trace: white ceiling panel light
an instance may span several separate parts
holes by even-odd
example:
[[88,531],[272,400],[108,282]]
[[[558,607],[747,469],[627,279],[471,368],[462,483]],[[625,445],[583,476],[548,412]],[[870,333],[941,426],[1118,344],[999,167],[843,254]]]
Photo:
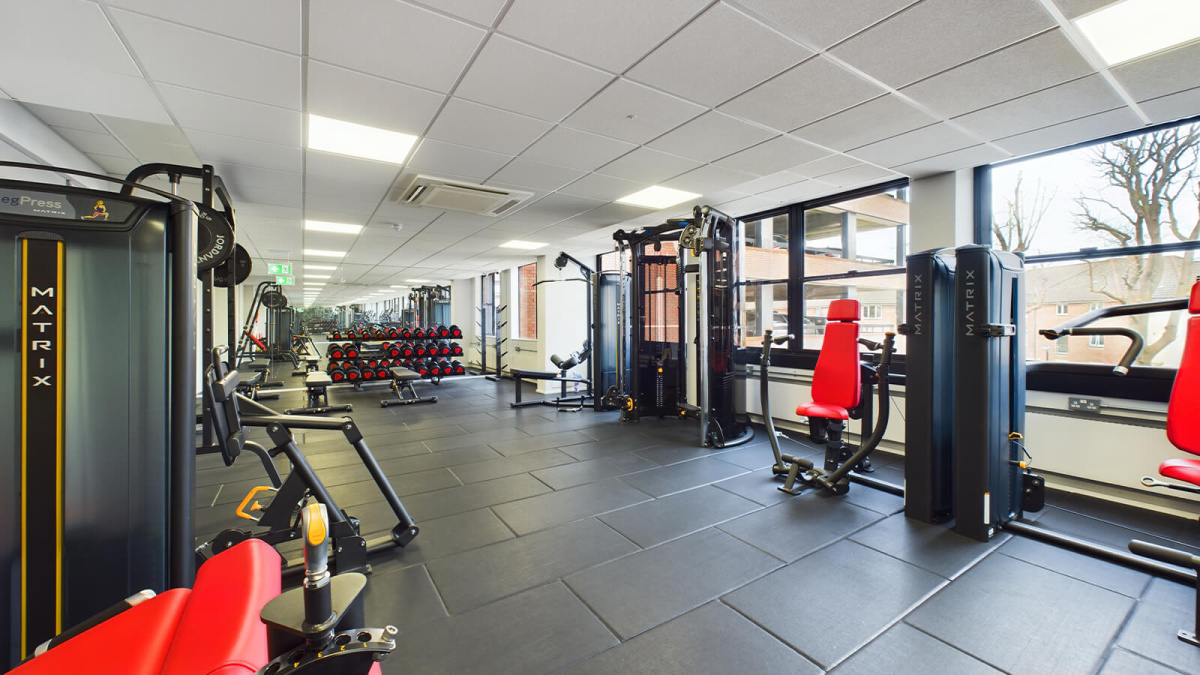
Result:
[[686,201],[699,198],[699,194],[658,186],[653,186],[617,200],[615,200],[619,203],[658,209],[667,208]]
[[314,270],[333,271],[337,269],[337,266],[325,265],[310,264],[306,263],[304,266],[305,270]]
[[497,245],[501,248],[505,248],[527,250],[533,250],[545,247],[546,243],[517,240],[510,240],[510,241]]
[[357,235],[362,229],[361,225],[314,220],[305,220],[305,230],[309,231],[348,234],[353,234]]
[[1137,58],[1200,38],[1200,4],[1194,0],[1125,0],[1108,6],[1074,20],[1075,25],[1110,66]]
[[324,117],[310,114],[308,120],[308,149],[402,165],[407,158],[417,138],[416,136]]
[[306,279],[330,279],[332,275],[328,275],[310,274],[306,273],[305,276]]
[[303,255],[306,256],[319,257],[342,258],[345,256],[346,252],[342,251],[338,251],[315,249],[303,249]]
[[422,279],[410,278],[411,279],[406,279],[407,282],[412,283],[428,283],[431,281],[426,279]]

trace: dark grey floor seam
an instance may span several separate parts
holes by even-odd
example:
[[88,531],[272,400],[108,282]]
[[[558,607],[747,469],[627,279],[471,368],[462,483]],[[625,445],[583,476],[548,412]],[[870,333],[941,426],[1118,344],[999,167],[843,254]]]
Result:
[[[948,581],[954,581],[980,563],[989,556],[997,552],[999,548],[1002,544],[997,545],[996,547],[986,551],[970,561],[951,577],[947,577],[936,571],[925,567],[915,562],[903,559],[893,554],[860,541],[854,540],[855,543],[907,564],[918,568]],[[859,532],[883,521],[876,521],[855,532]]]
[[970,658],[985,664],[1001,672],[1008,673],[1010,672],[982,658],[964,650],[955,645],[940,638],[905,620],[908,616],[907,614],[901,620],[905,625],[925,635],[930,638],[947,646],[956,651],[966,655]]
[[[1179,673],[1182,675],[1189,675],[1186,671],[1182,671],[1170,664],[1160,661],[1140,652],[1119,646],[1114,643],[1110,647],[1100,668],[1102,670],[1114,653],[1118,651],[1124,652],[1163,667],[1173,672]],[[1124,623],[1121,628],[1123,630],[1125,626]]]
[[589,660],[611,649],[618,647],[624,643],[611,625],[583,598],[565,581],[565,578],[556,579],[556,582],[561,583],[610,633],[618,642],[618,643],[579,662]]
[[[638,550],[625,555],[631,555],[634,553],[645,550],[649,550],[649,548],[655,548],[653,547],[643,547],[639,545],[635,542],[630,539],[622,533],[611,526],[611,525],[597,517],[593,516],[596,520],[636,547]],[[645,503],[653,503],[651,502],[642,502]],[[627,556],[621,556],[622,558]]]
[[[1038,564],[1009,554],[997,549],[995,552],[1016,561],[1024,563],[1085,584],[1093,587],[1098,588],[1135,601],[1135,606],[1148,589],[1150,583],[1155,577],[1151,574],[1137,597],[1132,597],[1108,587],[1102,586],[1084,579],[1072,576],[1061,571]],[[1130,569],[1123,566],[1117,565],[1123,569]]]
[[[546,494],[551,494],[559,491],[534,474],[533,471],[540,471],[544,469],[535,469],[532,471],[525,472],[540,483],[544,485],[551,490],[551,493],[543,493]],[[591,482],[580,484],[583,485],[589,485],[594,483],[598,481],[591,481]],[[555,466],[570,466],[571,463],[560,465]],[[560,449],[555,448],[553,449],[559,452],[563,452]],[[577,459],[575,463],[579,463]],[[549,468],[555,468],[553,467],[546,467]],[[571,486],[574,487],[579,487],[577,486]]]
[[[506,527],[510,533],[512,533],[514,539],[518,539],[522,537],[502,518],[494,510],[495,506],[499,505],[492,505],[490,506],[484,507],[499,521]],[[463,552],[472,551],[478,550],[492,544],[490,544],[483,546],[478,546]],[[511,502],[504,502],[507,503],[513,503]],[[499,543],[498,541],[493,543]]]
[[[815,657],[798,648],[791,645],[779,635],[769,629],[724,600],[724,596],[720,596],[717,600],[759,629],[801,656],[811,663],[820,668],[819,663]],[[803,611],[799,606],[796,611]],[[821,668],[826,673],[830,670]],[[781,597],[781,602],[785,601]]]

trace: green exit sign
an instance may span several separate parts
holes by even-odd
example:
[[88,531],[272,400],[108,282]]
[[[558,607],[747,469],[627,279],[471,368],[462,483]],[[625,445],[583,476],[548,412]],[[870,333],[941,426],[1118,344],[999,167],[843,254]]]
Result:
[[[291,275],[293,271],[291,264],[269,264],[269,274],[274,275]],[[282,284],[284,282],[278,282]]]
[[281,285],[294,285],[294,276],[276,276],[276,284]]

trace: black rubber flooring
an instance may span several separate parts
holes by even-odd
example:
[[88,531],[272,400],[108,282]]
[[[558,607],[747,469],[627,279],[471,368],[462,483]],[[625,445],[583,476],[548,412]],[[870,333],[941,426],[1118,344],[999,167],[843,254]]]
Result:
[[[724,451],[700,448],[696,423],[668,419],[622,424],[614,413],[558,412],[545,406],[511,410],[513,382],[447,379],[440,386],[417,384],[421,393],[437,393],[438,403],[380,409],[378,401],[391,395],[384,384],[330,391],[333,402],[355,404],[351,414],[422,531],[412,545],[375,557],[366,597],[368,624],[399,626],[398,650],[383,664],[386,673],[922,673],[1200,673],[1200,650],[1176,640],[1176,630],[1194,625],[1194,590],[1030,540],[1001,535],[987,544],[971,541],[942,528],[905,520],[901,499],[857,485],[844,497],[784,495],[770,475],[771,452],[762,433],[751,445]],[[361,519],[364,532],[385,532],[395,522],[354,453],[336,432],[297,432],[297,438],[341,506]],[[1200,544],[1197,523],[1147,514],[1121,523],[1105,504],[1063,496],[1038,519],[1121,546],[1132,536]],[[216,456],[200,458],[197,523],[202,538],[239,522],[232,509],[251,486],[264,483],[262,467],[249,455],[227,469]],[[895,457],[880,456],[878,476],[898,482],[903,472]],[[297,390],[265,404],[280,409],[303,405]]]

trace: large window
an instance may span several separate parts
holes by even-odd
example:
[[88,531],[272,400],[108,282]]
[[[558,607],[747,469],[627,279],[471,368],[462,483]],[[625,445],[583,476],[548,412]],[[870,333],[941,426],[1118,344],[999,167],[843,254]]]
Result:
[[[770,327],[775,333],[789,332],[797,338],[786,346],[789,352],[820,350],[823,343],[828,308],[833,299],[856,298],[862,307],[861,327],[864,337],[881,340],[884,332],[897,332],[904,318],[905,259],[908,252],[909,207],[906,182],[900,181],[744,218],[746,247],[743,280],[742,323],[744,330],[743,346],[761,346],[763,330]],[[897,352],[904,353],[903,336],[897,336]]]
[[[991,205],[988,237],[995,248],[1024,253],[1028,260],[1026,282],[1027,324],[1026,347],[1029,360],[1083,363],[1117,363],[1129,341],[1077,337],[1061,339],[1052,344],[1037,332],[1101,307],[1186,297],[1197,272],[1194,247],[1200,236],[1197,196],[1197,162],[1200,145],[1200,124],[1190,123],[993,166],[990,170]],[[1182,311],[1112,319],[1099,324],[1129,327],[1143,335],[1147,343],[1135,365],[1177,367],[1182,349]]]
[[517,268],[518,326],[517,337],[521,339],[537,339],[537,289],[535,285],[537,280],[537,266],[535,262]]

